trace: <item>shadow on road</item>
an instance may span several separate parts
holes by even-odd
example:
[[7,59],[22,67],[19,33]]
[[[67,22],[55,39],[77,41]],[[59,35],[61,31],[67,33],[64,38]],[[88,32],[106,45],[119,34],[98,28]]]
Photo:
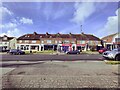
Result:
[[42,64],[45,62],[36,62],[38,63],[34,62],[36,63],[25,63],[13,64],[8,64],[10,63],[0,65],[0,67],[17,67],[29,65]]

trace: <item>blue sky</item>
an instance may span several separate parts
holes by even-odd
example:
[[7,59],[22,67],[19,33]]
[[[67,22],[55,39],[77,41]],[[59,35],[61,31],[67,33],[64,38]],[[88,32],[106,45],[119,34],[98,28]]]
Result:
[[47,33],[45,32],[54,33],[70,33],[68,32],[75,33],[81,33],[80,25],[83,25],[83,32],[88,34],[92,34],[96,36],[100,37],[100,38],[113,33],[118,32],[118,13],[117,13],[119,9],[118,7],[118,3],[116,2],[5,2],[7,3],[4,2],[0,8],[1,9],[0,11],[2,14],[2,22],[0,25],[1,30],[2,28],[2,33],[1,31],[0,35],[4,35],[5,34],[9,36],[14,36],[18,37],[24,34],[29,33],[33,33],[34,31],[38,33]]

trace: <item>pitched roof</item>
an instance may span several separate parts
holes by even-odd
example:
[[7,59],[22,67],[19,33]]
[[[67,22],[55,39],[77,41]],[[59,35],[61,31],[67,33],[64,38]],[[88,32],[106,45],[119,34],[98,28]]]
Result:
[[100,41],[101,40],[97,37],[90,34],[71,34],[73,33],[65,34],[59,34],[61,33],[53,34],[45,33],[47,34],[40,34],[34,33],[32,34],[26,34],[18,38],[17,40],[39,40],[41,38],[74,38],[78,40],[96,40]]
[[112,34],[104,37],[101,39],[107,42],[107,43],[111,43],[113,39],[113,37],[118,33],[114,33],[116,34]]
[[[5,35],[2,37],[0,35],[0,41],[9,41],[10,40],[16,37],[9,37]],[[5,40],[4,39],[4,37],[7,37],[7,39]]]

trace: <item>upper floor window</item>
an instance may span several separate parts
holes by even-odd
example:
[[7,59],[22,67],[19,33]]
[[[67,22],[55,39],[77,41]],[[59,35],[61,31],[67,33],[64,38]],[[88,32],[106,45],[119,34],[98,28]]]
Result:
[[22,40],[19,40],[19,43],[22,43]]
[[80,41],[80,44],[85,44],[85,41]]
[[47,43],[51,43],[51,40],[47,40]]
[[60,40],[59,43],[62,43]]
[[55,43],[57,44],[58,42],[56,39]]
[[4,37],[3,40],[7,40],[7,37]]
[[44,43],[43,39],[41,42],[42,43]]
[[32,40],[32,43],[36,43],[36,40]]
[[74,41],[70,42],[73,44],[76,42]]
[[29,43],[29,40],[25,40],[25,43]]
[[115,38],[115,42],[120,42],[120,38]]
[[69,43],[71,41],[67,40],[64,40],[64,43]]
[[89,44],[92,44],[94,42],[90,41],[89,40]]
[[96,41],[96,45],[98,45],[98,41]]

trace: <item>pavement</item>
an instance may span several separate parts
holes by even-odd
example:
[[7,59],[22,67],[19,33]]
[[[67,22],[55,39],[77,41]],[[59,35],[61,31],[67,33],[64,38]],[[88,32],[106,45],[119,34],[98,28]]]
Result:
[[2,88],[118,88],[119,86],[118,77],[119,79],[120,74],[118,71],[118,65],[109,65],[104,63],[106,62],[102,61],[89,61],[83,60],[85,61],[49,61],[39,62],[38,64],[24,65],[20,65],[11,71],[3,75],[2,80]]

